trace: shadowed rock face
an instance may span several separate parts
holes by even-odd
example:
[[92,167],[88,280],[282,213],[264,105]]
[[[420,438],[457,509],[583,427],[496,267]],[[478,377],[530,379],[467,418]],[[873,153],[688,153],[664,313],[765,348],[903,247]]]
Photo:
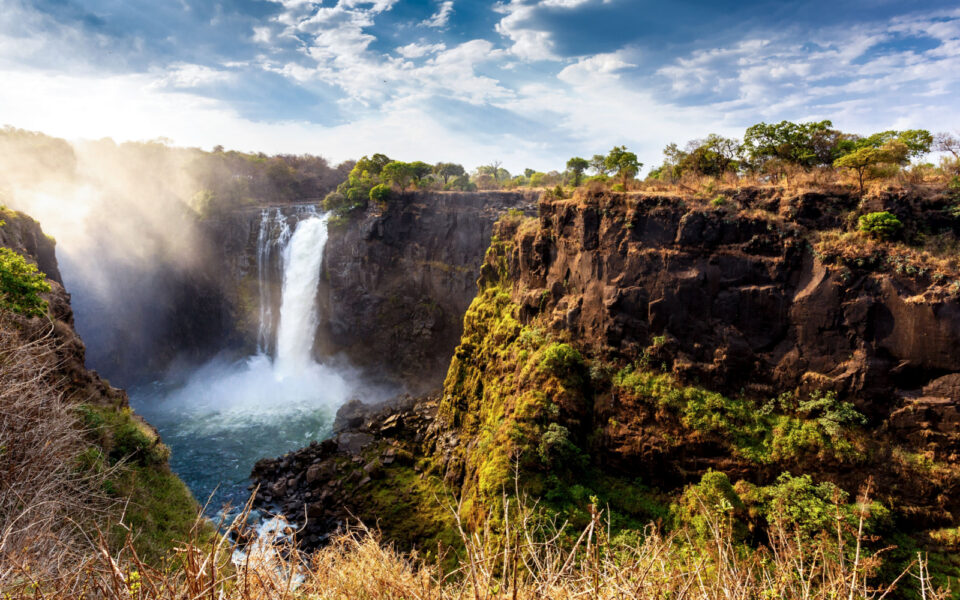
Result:
[[[863,409],[886,416],[900,401],[946,373],[960,370],[960,301],[947,286],[888,272],[846,270],[824,264],[809,250],[807,227],[766,216],[707,208],[686,208],[679,199],[605,196],[578,201],[541,202],[539,227],[517,232],[510,267],[528,317],[548,310],[554,329],[569,331],[577,342],[602,354],[636,357],[658,337],[678,375],[731,393],[743,389],[764,393],[793,388],[830,389],[856,399]],[[802,204],[802,198],[782,200],[783,204]]]
[[326,248],[319,296],[322,319],[318,345],[320,355],[344,352],[356,365],[373,366],[385,376],[399,379],[411,390],[419,393],[439,386],[461,333],[463,315],[476,293],[476,282],[495,221],[510,209],[533,210],[537,195],[527,192],[496,192],[480,193],[422,192],[395,197],[384,211],[374,206],[361,218],[331,229]]

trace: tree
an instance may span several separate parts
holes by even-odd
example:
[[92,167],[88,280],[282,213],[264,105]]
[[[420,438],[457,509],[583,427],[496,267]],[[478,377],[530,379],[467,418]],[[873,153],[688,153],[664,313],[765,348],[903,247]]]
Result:
[[529,168],[525,168],[524,171],[524,177],[528,179],[535,173],[536,173],[536,170]]
[[960,137],[954,135],[946,132],[942,132],[935,135],[932,147],[934,151],[952,154],[955,160],[960,160]]
[[932,147],[935,151],[952,155],[952,159],[945,156],[941,158],[941,163],[945,170],[948,170],[956,174],[960,174],[960,137],[944,132],[935,135]]
[[748,128],[745,133],[743,146],[753,168],[761,168],[767,161],[778,160],[807,168],[822,165],[830,165],[838,156],[839,143],[846,137],[843,133],[833,128],[831,120],[818,121],[820,122],[796,123],[785,121],[775,124],[759,123]]
[[738,140],[721,136],[717,134],[712,134],[701,140],[693,140],[687,143],[686,150],[680,150],[676,144],[670,144],[663,151],[665,159],[664,166],[659,170],[672,178],[679,178],[683,173],[690,172],[701,175],[722,177],[727,171],[736,169],[742,152],[742,146]]
[[[907,164],[911,159],[920,157],[929,152],[934,142],[934,137],[929,131],[920,129],[903,131],[889,130],[862,137],[852,136],[842,143],[841,147],[849,153],[866,147],[878,149],[886,147],[891,154],[891,158],[897,159],[889,161],[898,164]],[[894,150],[900,151],[897,155],[892,154]]]
[[410,182],[415,176],[415,172],[413,166],[409,163],[398,161],[393,161],[383,166],[380,175],[381,180],[388,184],[396,185],[401,191],[405,190]]
[[584,172],[590,165],[589,161],[581,157],[573,157],[567,161],[566,166],[567,170],[573,175],[573,186],[579,186]]
[[[502,169],[502,161],[498,160],[494,160],[486,167],[487,171],[486,172],[493,176],[496,182],[500,183],[499,182],[501,179],[500,174],[506,171]],[[509,173],[507,177],[509,179]]]
[[594,170],[597,175],[607,175],[610,171],[606,165],[606,156],[601,154],[595,154],[590,160],[590,168]]
[[384,167],[391,162],[390,158],[383,154],[378,153],[370,157],[364,156],[355,164],[353,170],[359,175],[365,172],[372,176],[379,175]]
[[419,186],[420,181],[432,173],[433,167],[430,165],[422,161],[414,161],[409,164],[413,174],[413,178]]
[[442,179],[444,185],[446,186],[451,179],[455,179],[459,177],[464,176],[466,172],[463,166],[455,163],[437,163],[433,169],[433,173]]
[[846,168],[857,172],[860,196],[864,190],[864,180],[868,170],[876,165],[889,161],[890,157],[889,153],[883,149],[870,147],[868,146],[859,149],[851,153],[838,158],[833,164],[836,168]]
[[625,146],[615,146],[605,158],[604,163],[607,170],[614,172],[621,178],[621,184],[626,188],[628,180],[636,176],[642,166],[638,160],[636,154],[628,151]]

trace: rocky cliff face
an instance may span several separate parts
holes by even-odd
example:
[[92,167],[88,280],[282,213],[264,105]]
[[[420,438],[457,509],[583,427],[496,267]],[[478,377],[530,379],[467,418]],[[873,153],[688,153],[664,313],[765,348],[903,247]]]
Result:
[[57,341],[56,346],[57,363],[49,365],[63,387],[63,392],[67,400],[75,402],[85,402],[126,407],[127,403],[126,393],[105,383],[95,371],[88,370],[85,365],[86,347],[74,329],[74,321],[69,294],[64,288],[57,261],[54,240],[44,234],[39,223],[25,214],[4,209],[0,214],[4,223],[0,228],[0,245],[12,249],[37,265],[38,269],[46,275],[51,291],[43,296],[49,303],[50,321],[19,318],[20,325],[29,339],[53,335]]
[[[664,514],[657,509],[710,469],[725,472],[756,516],[781,474],[807,475],[853,493],[872,476],[879,501],[892,510],[894,526],[937,545],[936,529],[954,527],[960,518],[960,472],[955,467],[960,451],[960,363],[960,262],[911,252],[902,244],[878,244],[854,232],[857,214],[884,209],[897,213],[910,231],[956,237],[958,222],[948,214],[953,201],[944,193],[890,193],[863,201],[847,193],[788,194],[776,189],[744,189],[720,204],[689,197],[584,192],[572,199],[540,199],[537,219],[508,215],[498,223],[440,396],[389,411],[363,414],[332,443],[259,464],[254,477],[268,488],[269,499],[294,517],[308,509],[308,528],[315,537],[345,513],[377,520],[376,499],[398,494],[413,473],[419,490],[446,489],[461,497],[466,519],[478,518],[519,481],[523,489],[575,518],[594,495],[624,522],[642,522]],[[419,542],[399,521],[381,520],[384,531],[407,544]],[[417,494],[403,496],[415,511],[430,511]]]
[[324,257],[324,272],[319,295],[323,318],[318,343],[321,354],[344,352],[355,364],[373,367],[404,382],[411,390],[424,391],[438,386],[454,348],[459,341],[463,314],[475,294],[479,267],[488,246],[494,222],[509,210],[530,211],[535,205],[535,196],[527,192],[487,192],[481,193],[423,192],[402,195],[392,200],[384,210],[374,204],[362,218],[331,228]]
[[[735,208],[697,207],[677,198],[598,195],[577,200],[542,202],[538,226],[517,232],[508,262],[525,318],[543,314],[552,330],[568,332],[578,343],[602,354],[635,358],[656,339],[672,370],[685,380],[728,392],[776,393],[780,390],[832,390],[856,400],[860,407],[884,418],[907,398],[921,394],[923,389],[947,390],[953,378],[943,376],[960,370],[960,297],[952,279],[902,273],[875,265],[840,265],[815,250],[816,232],[833,224],[841,212],[854,208],[858,200],[849,196],[768,196],[753,190],[730,199]],[[810,203],[829,213],[812,220],[798,217]],[[912,210],[905,200],[893,197],[877,200],[895,210]],[[931,217],[939,216],[936,207],[925,207]]]

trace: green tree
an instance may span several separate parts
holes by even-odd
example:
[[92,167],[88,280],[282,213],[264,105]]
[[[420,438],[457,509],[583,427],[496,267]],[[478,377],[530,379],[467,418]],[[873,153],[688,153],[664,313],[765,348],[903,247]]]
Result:
[[413,174],[414,181],[419,185],[420,181],[427,177],[432,173],[433,167],[430,165],[422,161],[414,161],[409,164]]
[[636,176],[642,166],[635,153],[627,151],[626,146],[615,146],[606,157],[604,163],[608,171],[614,172],[620,177],[622,185],[626,188],[627,182]]
[[566,166],[567,170],[573,175],[573,186],[579,186],[584,172],[590,165],[589,161],[581,157],[573,157],[567,161]]
[[851,153],[864,148],[886,149],[893,163],[900,164],[907,164],[911,159],[918,158],[930,152],[934,144],[935,138],[929,131],[920,129],[912,130],[889,130],[877,133],[864,137],[852,136],[841,143],[841,148],[847,152]]
[[370,157],[364,156],[356,163],[351,173],[356,173],[359,177],[365,172],[371,176],[375,176],[379,175],[384,167],[392,161],[390,158],[383,154],[377,153]]
[[462,165],[453,163],[437,163],[433,168],[433,173],[441,178],[445,186],[452,180],[465,175],[466,171]]
[[607,176],[611,170],[607,167],[606,160],[607,156],[600,154],[595,154],[590,160],[590,168],[594,170],[597,175]]
[[389,186],[384,184],[379,184],[372,187],[369,194],[369,199],[383,205],[388,201],[391,193],[391,190]]
[[843,156],[834,161],[833,165],[838,168],[845,168],[854,171],[857,175],[860,195],[864,193],[864,181],[869,172],[872,167],[891,160],[891,156],[887,150],[868,146],[859,149]]
[[47,302],[41,298],[38,294],[50,292],[51,288],[49,284],[45,279],[45,274],[39,271],[35,265],[28,262],[19,254],[8,248],[0,247],[0,307],[27,316],[41,316],[45,314],[47,307]]
[[797,123],[785,121],[775,124],[760,123],[747,128],[744,137],[744,148],[753,168],[760,168],[768,161],[777,160],[807,168],[822,165],[830,165],[837,158],[841,141],[848,136],[834,129],[831,121],[824,120],[819,122]]
[[524,169],[524,174],[523,174],[525,178],[529,179],[536,171],[535,169],[527,168]]
[[394,161],[385,165],[380,172],[380,178],[385,183],[395,185],[402,191],[406,189],[409,184],[415,177],[415,169],[411,164],[399,161]]

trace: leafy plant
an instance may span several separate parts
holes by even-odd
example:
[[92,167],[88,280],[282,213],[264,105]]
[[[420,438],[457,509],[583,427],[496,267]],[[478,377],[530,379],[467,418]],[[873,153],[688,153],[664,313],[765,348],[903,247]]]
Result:
[[382,205],[386,204],[391,194],[391,188],[385,184],[379,184],[372,187],[369,193],[369,199]]
[[903,227],[902,222],[894,215],[886,211],[868,213],[860,217],[858,221],[859,229],[874,238],[886,240],[891,238],[899,232]]
[[41,316],[45,314],[47,307],[47,302],[38,295],[50,291],[51,287],[45,279],[45,274],[39,271],[36,266],[26,261],[23,256],[7,248],[0,248],[0,307],[27,316]]

